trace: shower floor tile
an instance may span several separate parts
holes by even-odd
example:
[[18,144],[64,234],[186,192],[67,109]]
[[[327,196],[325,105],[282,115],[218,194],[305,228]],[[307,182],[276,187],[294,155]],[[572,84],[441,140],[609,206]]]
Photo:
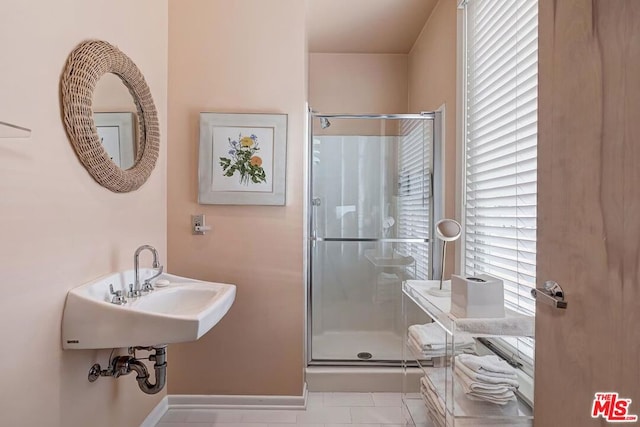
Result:
[[312,341],[312,356],[314,360],[358,360],[357,354],[364,352],[371,354],[373,360],[402,360],[402,338],[399,334],[389,331],[354,331],[334,332],[332,331],[313,336]]

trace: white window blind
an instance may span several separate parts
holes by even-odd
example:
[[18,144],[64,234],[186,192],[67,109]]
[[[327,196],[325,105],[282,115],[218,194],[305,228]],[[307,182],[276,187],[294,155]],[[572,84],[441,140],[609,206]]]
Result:
[[[398,219],[397,232],[399,238],[414,238],[429,239],[431,208],[430,204],[431,182],[431,156],[433,136],[433,128],[432,121],[417,119],[400,120],[399,152],[398,157],[399,167],[398,190]],[[429,272],[430,258],[430,243],[399,243],[398,250],[404,254],[411,256],[415,259],[416,267],[415,271],[416,279],[425,280],[430,278]]]
[[[536,237],[537,114],[538,0],[468,0],[465,7],[466,43],[466,72],[465,225],[466,234],[464,256],[465,275],[486,273],[503,279],[505,287],[505,304],[507,308],[529,315],[535,315],[535,303],[530,294],[531,288],[535,287]],[[530,363],[533,359],[533,341],[528,339],[507,340],[514,347],[517,356]]]

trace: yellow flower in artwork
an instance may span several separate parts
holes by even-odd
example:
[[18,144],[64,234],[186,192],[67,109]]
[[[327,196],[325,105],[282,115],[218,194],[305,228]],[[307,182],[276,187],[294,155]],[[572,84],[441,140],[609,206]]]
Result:
[[250,164],[253,166],[261,166],[262,164],[262,159],[258,156],[252,156],[250,160]]
[[250,137],[243,137],[242,139],[241,137],[240,143],[242,147],[250,147],[254,144],[254,140]]

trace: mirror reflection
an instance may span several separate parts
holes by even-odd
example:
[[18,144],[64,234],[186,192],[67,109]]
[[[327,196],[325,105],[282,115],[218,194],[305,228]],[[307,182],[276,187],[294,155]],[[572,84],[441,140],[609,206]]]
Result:
[[110,73],[106,73],[101,77],[96,86],[93,99],[93,114],[99,137],[106,151],[113,162],[123,170],[129,169],[134,166],[137,153],[137,110],[134,100],[127,87],[117,75]]

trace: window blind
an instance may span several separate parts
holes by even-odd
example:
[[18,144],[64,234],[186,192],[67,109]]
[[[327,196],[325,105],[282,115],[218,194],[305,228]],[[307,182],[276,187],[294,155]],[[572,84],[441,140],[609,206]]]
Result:
[[[538,0],[468,0],[465,7],[466,43],[465,203],[464,216],[466,234],[464,256],[465,275],[485,273],[501,278],[505,283],[505,307],[529,315],[535,315],[535,302],[529,292],[535,285],[536,251],[537,98]],[[507,339],[518,356],[526,362],[533,362],[533,341],[529,339]]]
[[[398,185],[398,219],[397,232],[399,238],[416,238],[429,239],[430,229],[431,208],[430,204],[431,182],[431,157],[433,133],[432,121],[428,120],[413,119],[400,121],[400,131],[398,155],[399,170]],[[398,250],[404,254],[411,256],[415,259],[416,267],[415,271],[416,279],[425,280],[430,278],[429,272],[430,258],[429,243],[399,243]]]

